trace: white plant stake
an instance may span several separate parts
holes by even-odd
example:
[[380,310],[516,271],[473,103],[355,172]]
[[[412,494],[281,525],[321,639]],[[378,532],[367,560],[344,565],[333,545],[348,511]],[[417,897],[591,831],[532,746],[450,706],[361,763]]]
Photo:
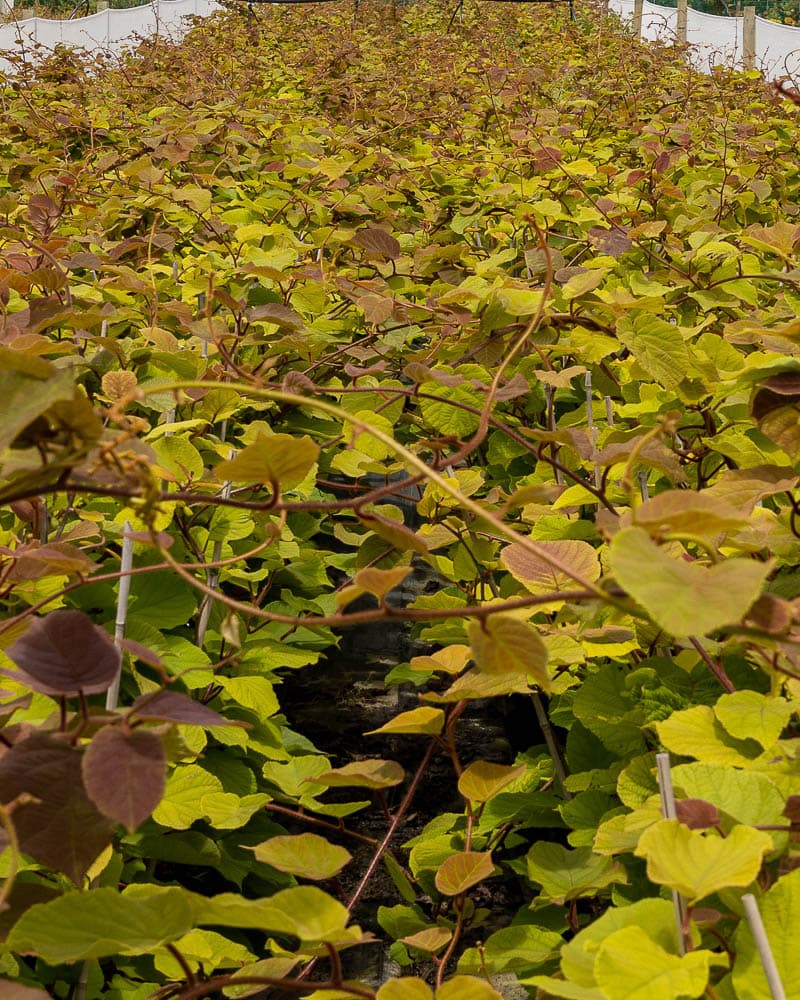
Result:
[[[670,756],[668,752],[656,753],[657,774],[661,800],[661,806],[662,816],[666,819],[676,819],[677,815],[671,775]],[[679,948],[681,955],[685,954],[685,946],[683,930],[685,923],[686,912],[685,899],[674,889],[672,893],[678,936]]]
[[[123,528],[123,537],[121,561],[121,573],[116,613],[114,642],[119,648],[125,636],[131,580],[130,573],[133,560],[133,540],[130,521],[125,521]],[[106,706],[107,711],[116,709],[118,701],[121,677],[121,664],[114,682],[107,691]]]
[[786,995],[769,942],[760,912],[754,894],[747,893],[742,896],[742,901],[750,928],[754,938],[761,962],[769,988],[772,1000],[786,1000]]
[[[587,413],[587,423],[590,439],[595,452],[597,451],[598,430],[595,424],[593,409],[593,399],[592,376],[591,371],[586,371],[584,382]],[[602,473],[599,465],[595,462],[594,469],[594,483],[595,487],[599,488],[602,481]]]
[[637,474],[640,488],[640,492],[642,501],[647,501],[649,498],[649,492],[647,480],[647,474],[644,470],[640,470]]

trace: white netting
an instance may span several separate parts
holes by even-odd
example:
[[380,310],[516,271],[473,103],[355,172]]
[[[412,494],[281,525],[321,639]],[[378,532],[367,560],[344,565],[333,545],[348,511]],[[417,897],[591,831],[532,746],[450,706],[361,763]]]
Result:
[[677,10],[656,5],[645,0],[643,4],[642,25],[642,38],[651,41],[660,41],[668,43],[674,43],[677,30]]
[[[715,16],[699,12],[689,7],[687,11],[687,42],[692,46],[690,58],[695,66],[706,71],[717,65],[741,67],[743,59],[743,18]],[[800,81],[800,28],[790,26],[756,17],[755,47],[756,53],[756,65],[768,79],[783,76],[791,76],[796,84]],[[644,1],[642,15],[642,37],[648,40],[674,42],[677,35],[677,10]],[[609,10],[627,21],[632,21],[634,14],[634,0],[609,0]]]
[[756,17],[756,63],[768,79],[784,76],[794,77],[795,82],[800,82],[800,28],[780,24]]
[[[155,0],[151,3],[128,9],[109,9],[86,17],[64,20],[33,18],[0,26],[0,51],[19,49],[18,40],[22,40],[27,51],[38,45],[50,50],[60,43],[93,51],[106,50],[118,52],[135,41],[136,36],[146,36],[158,33],[173,38],[180,38],[187,25],[185,18],[189,15],[207,16],[219,8],[215,0]],[[8,62],[0,57],[0,68],[8,68]]]

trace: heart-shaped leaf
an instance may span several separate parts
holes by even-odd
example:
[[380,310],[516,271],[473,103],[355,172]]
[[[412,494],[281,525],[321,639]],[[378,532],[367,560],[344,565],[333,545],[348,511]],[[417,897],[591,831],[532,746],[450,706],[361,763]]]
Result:
[[771,563],[745,559],[733,559],[708,567],[672,557],[656,544],[642,528],[626,528],[616,534],[609,548],[609,557],[612,571],[618,582],[648,613],[657,624],[671,635],[705,635],[725,625],[739,622],[757,598],[771,569]]
[[162,799],[166,783],[166,756],[160,737],[144,729],[126,730],[121,725],[105,726],[94,735],[83,757],[82,770],[86,792],[102,813],[132,832],[151,815]]
[[252,848],[258,861],[264,862],[279,870],[310,880],[323,880],[333,878],[351,859],[351,855],[346,849],[330,843],[324,838],[312,833],[303,833],[297,835],[276,836]]
[[89,616],[80,611],[58,610],[35,620],[27,631],[5,652],[25,673],[20,679],[35,690],[46,694],[73,695],[80,691],[89,694],[105,691],[114,681],[120,668],[121,658],[120,653],[106,633],[93,624]]

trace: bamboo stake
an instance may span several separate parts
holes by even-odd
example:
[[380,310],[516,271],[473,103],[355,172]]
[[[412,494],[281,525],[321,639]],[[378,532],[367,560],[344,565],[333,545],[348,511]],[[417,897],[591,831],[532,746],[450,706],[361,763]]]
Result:
[[531,698],[538,721],[543,733],[554,767],[555,776],[565,800],[571,800],[573,796],[566,786],[567,773],[565,765],[548,716],[540,695],[536,693],[532,693]]
[[647,474],[644,470],[640,470],[637,475],[639,481],[640,491],[642,501],[647,501],[649,498],[649,492],[647,480]]
[[[666,819],[676,819],[677,815],[671,775],[670,756],[668,752],[656,753],[657,772],[661,801],[662,816]],[[686,920],[686,908],[685,899],[674,889],[672,895],[677,929],[679,950],[681,955],[685,955],[684,927]]]
[[[121,561],[121,572],[116,613],[114,642],[119,649],[125,636],[131,580],[130,574],[133,560],[133,540],[130,521],[125,521],[123,528],[123,537]],[[117,708],[121,679],[121,661],[120,667],[114,681],[107,692],[106,705],[106,710],[113,710]]]
[[756,900],[753,894],[748,893],[742,896],[742,901],[750,928],[754,938],[761,962],[770,991],[771,1000],[786,1000],[786,995]]
[[[196,632],[196,645],[202,649],[209,621],[213,600],[209,595],[204,595]],[[207,571],[206,578],[208,587],[214,590],[218,589],[220,574],[218,567]],[[216,540],[212,552],[212,562],[216,563],[220,561],[222,553],[222,540]],[[223,486],[220,496],[225,499],[230,498],[232,482],[226,482]],[[234,456],[235,452],[231,452],[230,459]]]

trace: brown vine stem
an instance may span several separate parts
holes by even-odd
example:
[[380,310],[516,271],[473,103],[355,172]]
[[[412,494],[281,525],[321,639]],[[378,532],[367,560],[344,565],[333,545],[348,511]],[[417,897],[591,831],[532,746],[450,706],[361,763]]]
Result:
[[[433,739],[429,743],[422,760],[413,776],[405,795],[394,815],[387,831],[374,854],[367,868],[347,904],[348,911],[352,912],[365,890],[383,856],[394,837],[400,823],[411,805],[420,783],[435,752],[439,745],[438,739]],[[456,704],[453,713],[461,714],[466,706],[466,702]]]
[[721,662],[714,660],[709,654],[697,638],[693,636],[689,636],[690,641],[703,660],[728,693],[733,693],[737,690],[730,679]]
[[[8,841],[8,847],[10,854],[9,869],[0,891],[0,911],[5,909],[12,890],[14,886],[19,869],[20,859],[20,849],[18,839],[10,813],[12,804],[0,806],[0,824]],[[31,797],[25,795],[26,799]],[[19,797],[16,802],[20,802]]]
[[291,818],[300,823],[320,827],[352,838],[368,844],[373,847],[377,847],[380,843],[377,839],[358,833],[347,828],[289,808],[273,803],[268,803],[263,806],[265,810],[282,814]]
[[[586,578],[543,546],[507,525],[502,519],[462,492],[449,478],[438,473],[413,452],[399,443],[390,435],[337,406],[315,398],[282,391],[261,389],[245,384],[228,383],[226,387],[245,396],[249,395],[270,401],[314,408],[356,426],[361,432],[370,434],[454,500],[464,509],[492,525],[504,538],[519,545],[601,599],[606,599],[607,595],[600,586]],[[192,389],[205,389],[208,384],[200,380],[186,380],[160,385],[156,391],[180,393]],[[116,403],[120,410],[129,403],[140,401],[157,389],[139,387],[135,392]]]
[[[386,833],[377,848],[358,884],[346,906],[347,910],[351,913],[360,899],[373,876],[381,859],[388,849],[397,831],[398,826],[410,807],[429,764],[437,749],[441,747],[441,741],[438,736],[429,741],[424,755],[414,774],[404,797],[393,816]],[[454,705],[448,717],[447,726],[454,725],[469,703],[462,700]],[[302,973],[300,977],[309,975],[317,963],[317,959],[313,959]]]
[[460,938],[464,923],[464,894],[454,898],[454,906],[457,916],[455,926],[450,940],[445,951],[437,963],[436,984],[435,982],[437,992],[442,984],[447,964],[454,952],[457,944]]

